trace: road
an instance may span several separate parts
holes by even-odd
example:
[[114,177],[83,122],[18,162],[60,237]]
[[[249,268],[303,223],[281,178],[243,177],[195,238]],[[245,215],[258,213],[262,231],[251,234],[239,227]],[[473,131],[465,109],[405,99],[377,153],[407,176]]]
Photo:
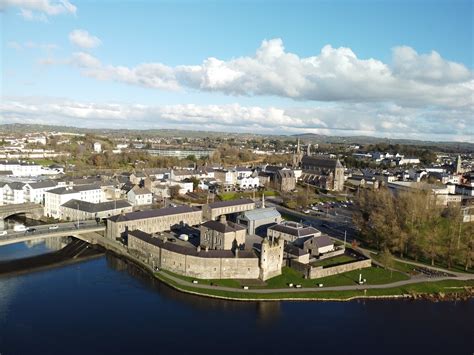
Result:
[[[7,235],[0,235],[0,244],[3,242],[21,238],[21,237],[30,236],[40,237],[42,235],[47,235],[53,233],[58,233],[62,232],[83,230],[94,229],[98,227],[97,221],[93,220],[88,220],[86,221],[80,221],[80,224],[78,228],[76,226],[77,222],[69,222],[39,225],[32,227],[28,227],[29,229],[34,227],[35,231],[33,232],[19,231],[7,230]],[[50,228],[56,226],[59,228],[50,229]],[[104,224],[99,224],[102,226]]]
[[[265,203],[267,207],[274,207],[281,213],[289,215],[301,221],[314,227],[322,232],[340,240],[344,240],[345,233],[347,238],[347,242],[351,242],[356,237],[357,233],[351,221],[352,213],[350,209],[340,208],[331,209],[332,215],[327,216],[323,213],[318,215],[309,214],[305,214],[279,205],[277,200],[268,198]],[[338,215],[333,215],[335,211]]]

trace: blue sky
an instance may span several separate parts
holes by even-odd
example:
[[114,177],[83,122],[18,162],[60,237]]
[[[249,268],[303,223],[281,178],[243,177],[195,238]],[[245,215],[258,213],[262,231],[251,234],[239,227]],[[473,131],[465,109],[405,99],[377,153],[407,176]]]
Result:
[[471,1],[204,1],[74,1],[38,0],[37,4],[22,0],[0,0],[2,31],[2,122],[32,122],[97,127],[177,128],[270,133],[293,133],[310,132],[335,135],[365,134],[383,137],[473,141],[473,6]]

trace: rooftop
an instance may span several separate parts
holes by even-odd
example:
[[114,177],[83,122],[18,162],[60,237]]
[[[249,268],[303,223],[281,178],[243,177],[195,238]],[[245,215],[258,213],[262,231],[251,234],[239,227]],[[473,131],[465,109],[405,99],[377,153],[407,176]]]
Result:
[[184,205],[180,206],[157,209],[153,209],[149,210],[132,212],[121,215],[114,216],[109,219],[114,222],[129,221],[142,219],[153,218],[163,216],[194,212],[200,211],[198,209]]
[[253,204],[254,202],[253,200],[249,199],[236,199],[238,200],[222,201],[215,202],[208,204],[209,208],[213,209],[216,208],[228,207],[241,205],[246,204]]

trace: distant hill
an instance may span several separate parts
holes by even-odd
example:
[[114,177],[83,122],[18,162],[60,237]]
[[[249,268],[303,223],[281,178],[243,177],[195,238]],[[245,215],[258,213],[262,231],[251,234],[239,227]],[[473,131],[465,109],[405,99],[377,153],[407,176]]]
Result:
[[299,139],[306,143],[307,142],[314,144],[318,143],[343,144],[356,144],[360,145],[385,143],[390,144],[416,145],[434,148],[447,148],[451,150],[469,151],[474,152],[474,144],[465,142],[444,142],[426,141],[406,139],[394,139],[365,136],[331,136],[308,133],[289,135],[276,135],[245,133],[238,133],[207,131],[198,131],[171,129],[102,129],[80,128],[76,127],[34,124],[4,124],[0,126],[0,131],[6,133],[48,132],[54,131],[61,132],[79,133],[84,134],[89,133],[99,135],[122,136],[132,136],[134,135],[144,137],[156,136],[163,137],[181,137],[196,138],[201,137],[218,138],[235,138],[246,139],[259,138],[263,136],[267,138],[293,140]]

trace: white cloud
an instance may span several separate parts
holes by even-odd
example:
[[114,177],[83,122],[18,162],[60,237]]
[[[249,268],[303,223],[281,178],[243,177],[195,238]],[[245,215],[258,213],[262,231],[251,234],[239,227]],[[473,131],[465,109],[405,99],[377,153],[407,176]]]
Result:
[[2,11],[12,7],[20,9],[20,16],[27,20],[36,20],[46,22],[47,20],[47,16],[54,16],[62,14],[75,14],[78,8],[68,0],[0,0],[0,10]]
[[474,90],[474,82],[472,72],[461,64],[446,61],[435,52],[427,55],[418,53],[409,47],[398,47],[394,49],[392,66],[375,59],[361,59],[348,47],[335,48],[327,44],[317,55],[301,58],[295,54],[286,52],[281,39],[264,40],[253,57],[241,57],[227,61],[209,57],[199,65],[183,65],[171,67],[161,63],[145,63],[132,67],[105,65],[95,66],[90,70],[86,67],[82,74],[102,80],[110,80],[157,89],[174,90],[185,88],[200,91],[219,92],[230,95],[255,96],[259,95],[284,97],[296,100],[340,102],[391,102],[408,106],[471,107]]
[[69,34],[69,38],[70,42],[79,47],[80,47],[84,49],[88,49],[95,48],[101,45],[101,40],[97,37],[90,34],[86,30],[76,29]]
[[48,43],[39,43],[31,41],[27,41],[23,43],[15,42],[16,41],[11,41],[7,43],[7,46],[16,50],[31,49],[38,49],[42,50],[49,51],[55,50],[59,48],[56,44]]
[[346,136],[353,135],[363,135],[384,137],[441,140],[452,140],[474,142],[473,111],[455,110],[406,108],[393,104],[364,103],[354,104],[337,103],[316,105],[308,108],[288,108],[249,106],[244,106],[237,104],[215,105],[198,105],[192,104],[153,106],[138,104],[118,104],[88,103],[46,98],[6,98],[0,105],[0,111],[5,123],[12,122],[59,124],[94,128],[133,128],[137,129],[170,128],[235,132],[246,132],[266,134],[282,134],[311,133]]

